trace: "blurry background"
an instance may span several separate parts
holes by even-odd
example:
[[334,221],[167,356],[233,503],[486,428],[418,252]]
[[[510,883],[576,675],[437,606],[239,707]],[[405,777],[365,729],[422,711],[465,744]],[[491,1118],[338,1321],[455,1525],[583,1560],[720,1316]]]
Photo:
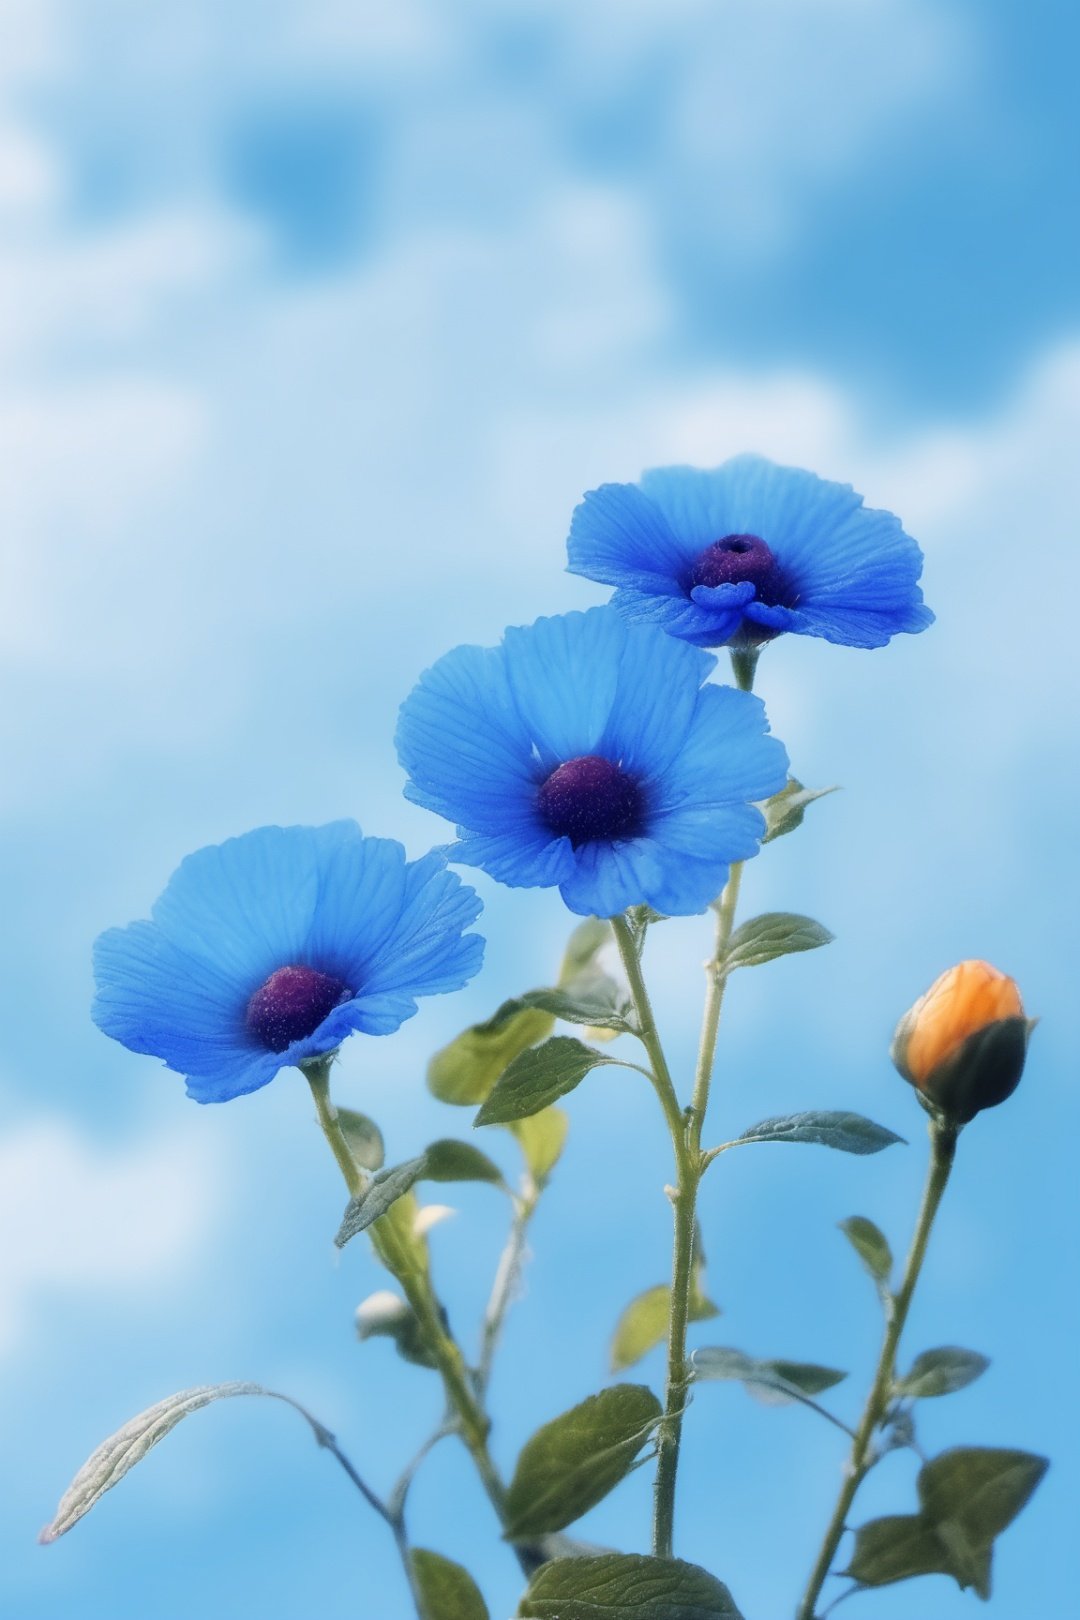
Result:
[[[254,825],[349,816],[422,852],[446,828],[404,803],[391,741],[398,701],[439,652],[605,594],[561,572],[569,512],[586,487],[676,459],[708,465],[750,447],[854,483],[922,541],[935,629],[869,655],[796,638],[768,649],[758,682],[804,781],[845,786],[747,872],[746,905],[810,911],[838,934],[828,950],[747,973],[731,986],[713,1136],[791,1108],[854,1106],[913,1139],[876,1160],[767,1146],[724,1159],[703,1199],[710,1288],[726,1312],[694,1339],[853,1368],[833,1403],[850,1418],[860,1406],[879,1333],[873,1290],[834,1225],[853,1211],[874,1217],[904,1249],[924,1166],[921,1115],[885,1057],[895,1017],[952,960],[984,954],[1017,976],[1041,1025],[1020,1093],[968,1133],[906,1345],[966,1344],[994,1357],[980,1384],[921,1413],[929,1450],[967,1440],[1053,1453],[1054,1469],[997,1556],[1001,1620],[1067,1608],[1075,1489],[1075,766],[1080,384],[1074,8],[998,0],[233,0],[233,4],[0,0],[0,818],[0,1108],[0,1361],[5,1459],[1,1606],[18,1620],[404,1616],[408,1606],[388,1536],[287,1410],[235,1402],[194,1418],[69,1538],[45,1552],[33,1540],[75,1467],[127,1415],[187,1383],[253,1377],[305,1400],[381,1487],[438,1412],[435,1380],[352,1336],[353,1307],[382,1282],[362,1244],[331,1251],[343,1195],[296,1075],[227,1108],[196,1108],[177,1078],[105,1041],[88,1022],[90,943],[102,927],[143,915],[184,852]],[[669,1161],[648,1089],[616,1070],[574,1094],[572,1141],[535,1228],[535,1255],[495,1381],[496,1452],[507,1469],[531,1429],[602,1384],[609,1331],[630,1294],[667,1274]],[[833,1500],[843,1445],[811,1412],[759,1408],[736,1387],[705,1386],[694,1401],[682,1491],[680,1551],[718,1570],[751,1620],[790,1614]],[[483,880],[490,967],[464,994],[431,1002],[393,1041],[351,1041],[337,1076],[341,1097],[380,1118],[394,1159],[470,1122],[426,1098],[422,1066],[432,1047],[552,970],[569,923],[554,894],[506,892]],[[520,1582],[458,1448],[437,1451],[414,1496],[414,1535],[475,1571],[499,1620],[512,1612]],[[468,1340],[496,1258],[495,1192],[450,1189],[460,1213],[431,1239],[456,1328]],[[708,923],[665,927],[652,952],[662,1018],[680,1063],[690,1061]],[[976,1601],[939,1577],[857,1600],[859,1614],[951,1620]],[[644,1469],[583,1523],[583,1534],[627,1548],[645,1543],[650,1485]],[[912,1507],[914,1460],[896,1456],[877,1472],[857,1516]]]

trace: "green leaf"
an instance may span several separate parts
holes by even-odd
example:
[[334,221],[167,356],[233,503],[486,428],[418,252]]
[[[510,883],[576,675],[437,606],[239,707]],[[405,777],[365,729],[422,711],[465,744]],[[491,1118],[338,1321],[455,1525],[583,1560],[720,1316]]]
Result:
[[950,1555],[931,1524],[919,1516],[904,1515],[884,1517],[870,1522],[858,1529],[850,1565],[843,1573],[865,1587],[878,1587],[923,1574],[952,1574]]
[[[427,1074],[428,1087],[440,1101],[461,1105],[482,1104],[513,1060],[552,1034],[556,1014],[545,1007],[544,1000],[554,997],[559,1006],[558,1016],[569,1019],[571,1007],[596,1000],[599,1009],[614,1006],[615,986],[595,965],[596,955],[613,938],[609,921],[589,917],[574,929],[568,942],[559,975],[558,990],[542,989],[505,1001],[487,1021],[470,1027],[431,1058]],[[610,984],[611,992],[600,987]],[[560,992],[568,993],[560,1000]]]
[[910,1370],[895,1386],[895,1394],[911,1398],[926,1398],[947,1395],[962,1389],[980,1377],[989,1366],[989,1359],[980,1353],[953,1346],[946,1346],[924,1352],[917,1356]]
[[409,1555],[414,1580],[417,1588],[423,1620],[489,1620],[489,1610],[479,1589],[472,1577],[461,1565],[433,1551],[416,1548]]
[[990,1448],[964,1447],[951,1449],[923,1465],[917,1481],[922,1512],[916,1517],[888,1518],[871,1522],[857,1531],[855,1551],[848,1574],[865,1586],[880,1585],[920,1573],[950,1574],[962,1588],[972,1587],[982,1599],[990,1599],[993,1543],[1024,1507],[1050,1465],[1046,1459],[1021,1451]]
[[719,966],[725,974],[739,968],[760,965],[783,955],[810,950],[831,942],[835,936],[822,925],[808,917],[789,913],[765,913],[735,928]]
[[834,1386],[848,1376],[846,1372],[819,1365],[794,1362],[781,1358],[766,1361],[762,1364],[769,1379],[776,1379],[783,1385],[797,1390],[803,1394],[812,1396]]
[[558,982],[560,987],[568,986],[594,966],[596,955],[613,940],[613,936],[610,921],[589,916],[574,928],[568,940],[560,970]]
[[772,1404],[783,1404],[816,1395],[840,1382],[847,1376],[845,1372],[815,1364],[807,1364],[781,1359],[762,1360],[750,1357],[734,1348],[710,1347],[694,1351],[690,1360],[697,1378],[708,1380],[732,1380],[742,1382],[750,1393],[766,1397]]
[[504,1185],[503,1175],[498,1166],[483,1152],[471,1144],[454,1139],[438,1139],[425,1150],[422,1179],[438,1182],[454,1182],[475,1181]]
[[516,1058],[498,1082],[475,1118],[475,1125],[501,1124],[531,1116],[574,1089],[592,1068],[614,1062],[575,1038],[556,1036]]
[[519,998],[504,1003],[489,1020],[466,1030],[432,1057],[427,1072],[429,1090],[441,1101],[461,1105],[473,1105],[483,1102],[507,1067],[517,1056],[549,1035],[554,1026],[554,1016],[537,1009],[524,1006]]
[[839,1222],[839,1228],[843,1232],[862,1261],[867,1271],[879,1286],[887,1289],[893,1266],[893,1256],[887,1240],[878,1227],[868,1218],[856,1215]]
[[363,1114],[347,1108],[337,1108],[338,1119],[353,1159],[363,1169],[374,1172],[383,1167],[385,1152],[382,1134],[375,1122]]
[[972,1585],[982,1598],[990,1597],[990,1552],[994,1538],[1003,1532],[1025,1506],[1050,1465],[1047,1459],[1018,1450],[959,1446],[941,1454],[922,1467],[917,1481],[923,1516],[931,1522],[952,1556],[953,1572],[961,1586]]
[[639,1452],[663,1413],[656,1396],[645,1386],[620,1384],[594,1395],[537,1430],[522,1449],[507,1494],[507,1538],[518,1541],[565,1528],[601,1500],[629,1473]]
[[518,1141],[530,1175],[537,1187],[543,1187],[562,1153],[568,1132],[569,1120],[566,1113],[556,1107],[549,1107],[523,1119],[511,1121],[508,1127]]
[[530,991],[519,999],[523,1006],[540,1009],[565,1022],[623,1032],[635,1033],[637,1028],[631,1001],[610,976],[598,974],[577,980],[565,989],[549,989]]
[[766,818],[766,831],[762,839],[763,844],[793,831],[802,823],[805,811],[809,804],[836,791],[836,785],[820,790],[807,789],[796,779],[792,777],[781,791],[759,805]]
[[[619,1373],[636,1364],[652,1349],[666,1339],[669,1321],[671,1292],[669,1284],[660,1284],[643,1291],[626,1306],[617,1323],[610,1351],[611,1370]],[[718,1307],[695,1287],[690,1301],[689,1320],[693,1322],[712,1319],[720,1314]]]
[[414,1159],[377,1173],[359,1196],[350,1199],[334,1242],[339,1248],[383,1216],[421,1180],[440,1182],[476,1181],[504,1185],[502,1173],[488,1156],[470,1144],[453,1139],[439,1139]]
[[422,1154],[400,1165],[382,1171],[375,1175],[361,1195],[350,1199],[334,1241],[340,1249],[351,1239],[385,1214],[395,1202],[408,1192],[425,1173],[426,1155]]
[[310,1425],[320,1445],[333,1441],[329,1432],[291,1398],[251,1382],[229,1382],[190,1388],[171,1395],[132,1418],[100,1445],[77,1473],[62,1498],[52,1522],[40,1532],[39,1541],[44,1544],[52,1543],[68,1531],[160,1441],[188,1415],[220,1399],[244,1395],[259,1396],[283,1401],[298,1411]]
[[859,1155],[876,1153],[891,1145],[906,1140],[856,1112],[824,1110],[770,1118],[760,1122],[738,1137],[731,1145],[769,1141],[816,1144]]
[[599,1556],[559,1559],[541,1566],[518,1607],[518,1620],[743,1620],[727,1588],[704,1569],[681,1560],[612,1553]]

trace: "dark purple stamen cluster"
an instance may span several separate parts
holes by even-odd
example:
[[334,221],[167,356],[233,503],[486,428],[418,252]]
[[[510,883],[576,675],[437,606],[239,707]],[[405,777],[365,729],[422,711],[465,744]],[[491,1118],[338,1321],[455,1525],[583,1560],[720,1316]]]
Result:
[[569,837],[575,846],[594,840],[637,836],[642,830],[643,809],[641,792],[637,782],[618,765],[598,755],[583,755],[558,766],[541,785],[538,795],[538,809],[546,825],[557,835]]
[[710,544],[694,561],[687,585],[688,592],[697,586],[713,587],[748,582],[754,585],[757,600],[771,606],[788,605],[784,578],[772,551],[765,541],[754,535],[731,534]]
[[311,1034],[335,1007],[350,999],[354,993],[343,981],[305,965],[291,964],[277,969],[249,999],[245,1020],[247,1031],[272,1052],[283,1052],[293,1042]]

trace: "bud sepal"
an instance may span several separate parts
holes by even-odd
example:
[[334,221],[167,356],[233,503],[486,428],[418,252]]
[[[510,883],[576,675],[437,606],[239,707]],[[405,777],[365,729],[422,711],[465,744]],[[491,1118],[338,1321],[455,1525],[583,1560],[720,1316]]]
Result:
[[968,1123],[983,1109],[999,1105],[1015,1091],[1023,1072],[1030,1035],[1037,1021],[1026,1018],[1016,983],[986,962],[968,961],[947,970],[899,1021],[889,1053],[898,1072],[912,1085],[926,1110],[957,1127]]

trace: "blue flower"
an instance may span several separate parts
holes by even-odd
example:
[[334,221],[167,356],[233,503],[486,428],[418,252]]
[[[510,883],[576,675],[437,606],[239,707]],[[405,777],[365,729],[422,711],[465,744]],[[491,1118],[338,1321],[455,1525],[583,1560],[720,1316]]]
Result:
[[513,886],[558,886],[565,902],[575,913],[611,916],[642,902],[666,914],[699,913],[720,893],[730,862],[755,855],[765,822],[753,804],[784,787],[787,761],[783,746],[769,735],[761,701],[731,688],[702,684],[716,660],[645,625],[633,627],[605,607],[508,630],[500,648],[458,647],[427,671],[402,707],[397,736],[398,755],[409,775],[406,796],[457,823],[460,840],[448,853]]
[[712,472],[680,467],[647,471],[638,484],[608,484],[588,493],[574,512],[568,544],[569,571],[617,588],[612,602],[631,621],[656,623],[669,633],[699,646],[756,645],[786,631],[818,636],[835,643],[865,648],[882,647],[897,633],[921,631],[934,621],[918,587],[923,554],[892,513],[868,508],[850,486],[826,481],[807,471],[778,466],[758,456],[742,454]]
[[355,822],[343,821],[320,827],[264,827],[186,857],[153,908],[152,919],[109,930],[96,941],[94,1020],[102,1030],[132,1050],[156,1056],[187,1078],[188,1094],[201,1102],[222,1102],[266,1085],[283,1066],[304,1063],[333,1051],[350,1033],[389,1034],[417,1011],[416,996],[459,989],[481,966],[483,939],[462,932],[480,914],[480,899],[434,853],[411,863],[397,841],[364,837]]

